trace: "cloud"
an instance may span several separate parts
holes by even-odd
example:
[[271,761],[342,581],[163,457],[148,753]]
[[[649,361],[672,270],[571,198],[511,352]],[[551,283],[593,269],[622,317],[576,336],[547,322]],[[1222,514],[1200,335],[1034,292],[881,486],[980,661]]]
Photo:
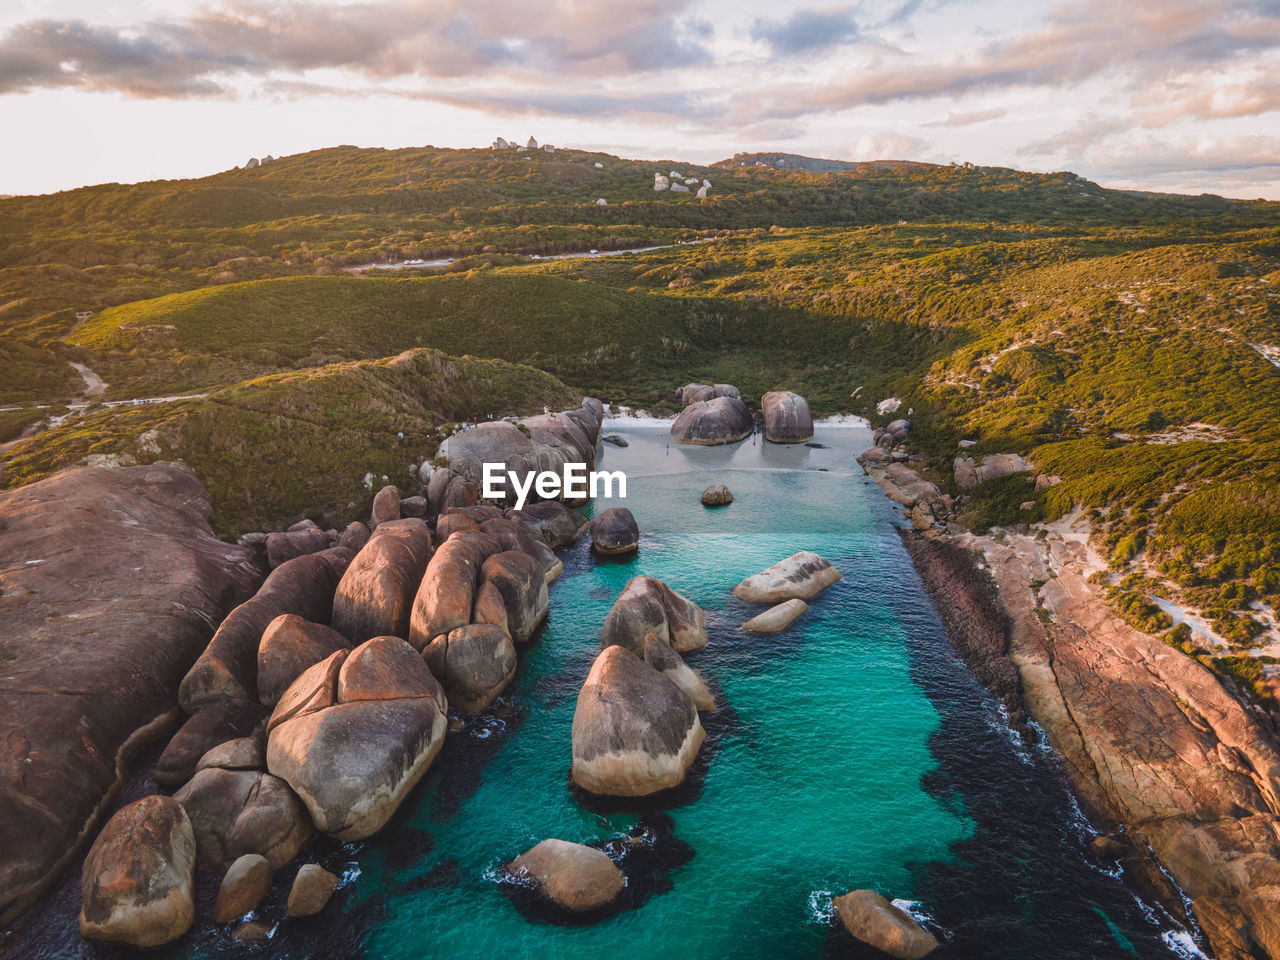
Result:
[[182,21],[151,20],[129,28],[98,26],[79,20],[36,20],[16,25],[0,39],[0,94],[59,87],[120,91],[135,97],[232,96],[239,81],[332,68],[379,80],[416,78],[430,80],[496,76],[538,79],[551,75],[619,77],[710,63],[710,25],[690,14],[691,0],[641,0],[621,6],[603,2],[571,4],[558,0],[423,0],[412,3],[372,0],[335,6],[289,0],[266,4],[235,0],[226,6],[202,10]]
[[775,54],[787,56],[811,52],[859,39],[859,31],[849,7],[835,8],[801,8],[782,20],[755,19],[750,31],[752,38],[767,43]]
[[868,161],[875,160],[893,160],[916,159],[928,145],[926,140],[892,131],[875,131],[863,135],[848,147],[848,159]]
[[934,127],[956,127],[972,125],[1003,117],[1008,113],[1004,107],[990,109],[959,113],[951,112],[943,119],[929,122],[923,125]]

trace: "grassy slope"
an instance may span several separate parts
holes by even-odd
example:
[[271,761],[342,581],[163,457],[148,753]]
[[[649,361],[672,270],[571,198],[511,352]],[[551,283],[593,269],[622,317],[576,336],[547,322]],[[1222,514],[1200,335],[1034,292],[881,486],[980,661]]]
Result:
[[[245,381],[213,392],[205,399],[142,407],[122,407],[96,412],[13,447],[0,484],[14,486],[41,479],[64,466],[86,461],[139,462],[180,458],[188,461],[214,497],[214,529],[227,536],[311,517],[325,525],[366,517],[373,492],[387,480],[407,486],[406,467],[420,455],[429,458],[455,422],[488,414],[527,414],[576,405],[580,398],[549,374],[527,367],[498,361],[450,357],[433,350],[413,350],[393,358],[339,364]],[[364,484],[365,474],[373,474],[373,490]]]

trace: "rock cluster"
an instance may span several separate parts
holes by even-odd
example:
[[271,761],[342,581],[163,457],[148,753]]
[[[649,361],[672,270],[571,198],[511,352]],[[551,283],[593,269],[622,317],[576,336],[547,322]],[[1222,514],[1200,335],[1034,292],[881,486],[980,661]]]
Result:
[[696,401],[705,401],[723,397],[728,397],[741,399],[741,394],[736,386],[729,384],[714,384],[690,383],[676,390],[675,397],[682,405],[687,405]]
[[925,480],[907,464],[907,454],[900,446],[890,452],[881,444],[866,451],[857,458],[865,471],[882,489],[888,497],[901,505],[913,528],[934,537],[950,523],[955,522],[963,497],[958,502],[943,494],[936,484]]
[[775,564],[767,569],[744,580],[734,588],[734,595],[745,602],[759,604],[776,604],[793,599],[807,600],[842,579],[842,575],[824,558],[814,552],[802,551]]

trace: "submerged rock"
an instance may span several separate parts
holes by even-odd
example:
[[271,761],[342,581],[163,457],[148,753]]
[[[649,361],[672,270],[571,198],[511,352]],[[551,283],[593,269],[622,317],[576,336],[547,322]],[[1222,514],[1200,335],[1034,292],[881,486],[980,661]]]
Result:
[[812,552],[802,551],[743,581],[734,588],[735,596],[747,603],[774,604],[793,598],[809,599],[842,579],[842,575],[824,558]]
[[291,917],[302,917],[311,916],[321,912],[328,903],[339,882],[339,878],[317,864],[310,863],[304,865],[299,869],[289,893],[286,905],[287,914]]
[[616,900],[625,886],[623,874],[606,853],[596,848],[557,839],[545,839],[506,866],[512,877],[531,881],[542,895],[565,910],[578,913],[593,911],[607,906]]
[[577,785],[594,794],[610,796],[644,796],[680,785],[706,736],[693,704],[674,682],[621,646],[609,646],[598,655],[579,695],[572,726],[572,778]]
[[196,849],[191,822],[182,807],[172,799],[158,795],[146,797],[119,810],[102,829],[87,856],[82,873],[83,904],[79,917],[80,932],[86,939],[122,943],[145,949],[171,942],[186,933],[196,919],[193,889]]
[[603,442],[622,448],[628,447],[629,443],[625,438],[617,434],[607,434],[601,437]]
[[590,527],[593,551],[602,555],[622,555],[632,553],[638,549],[639,539],[638,525],[630,510],[624,507],[606,509],[591,520]]
[[734,498],[728,487],[723,484],[713,484],[705,489],[701,496],[701,504],[708,507],[724,506],[732,503]]
[[735,397],[722,396],[708,401],[699,401],[688,404],[671,425],[670,437],[674,442],[685,444],[714,445],[740,441],[750,435],[754,428],[754,422],[750,412],[742,400]]
[[813,439],[813,424],[807,401],[801,396],[790,391],[767,392],[762,399],[762,411],[764,423],[764,435],[766,440],[777,443],[800,443]]
[[318,829],[344,841],[363,838],[381,829],[426,771],[441,748],[447,726],[447,703],[443,690],[415,649],[397,637],[372,638],[351,652],[340,651],[303,673],[282,697],[269,722],[267,761],[271,773],[287,781],[304,803]]
[[787,627],[808,610],[808,604],[802,599],[792,598],[774,606],[743,624],[740,629],[759,634],[770,634],[779,632]]
[[606,616],[601,635],[601,648],[619,644],[638,656],[643,656],[645,638],[650,632],[677,652],[688,652],[704,646],[707,641],[705,611],[656,578],[641,576],[630,580]]
[[939,941],[905,912],[874,891],[868,890],[856,890],[832,901],[838,918],[847,932],[856,939],[900,960],[921,960],[939,947]]

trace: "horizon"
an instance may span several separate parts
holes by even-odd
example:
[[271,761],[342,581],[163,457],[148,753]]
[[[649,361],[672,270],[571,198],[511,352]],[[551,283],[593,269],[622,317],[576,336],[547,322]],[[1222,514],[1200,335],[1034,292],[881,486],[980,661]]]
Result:
[[100,184],[200,178],[241,165],[250,157],[287,156],[341,144],[398,149],[428,143],[453,149],[475,148],[511,134],[629,158],[667,157],[705,165],[740,152],[781,152],[852,161],[899,159],[944,165],[953,161],[1043,173],[1068,170],[1108,188],[1280,200],[1280,123],[1280,10],[1273,0],[1147,1],[1119,8],[1092,0],[1024,8],[1007,0],[863,0],[841,4],[769,4],[759,0],[647,0],[622,8],[602,2],[484,0],[464,7],[455,0],[333,0],[254,7],[245,0],[116,0],[16,0],[0,16],[0,124],[19,135],[0,175],[0,194],[35,195]]

